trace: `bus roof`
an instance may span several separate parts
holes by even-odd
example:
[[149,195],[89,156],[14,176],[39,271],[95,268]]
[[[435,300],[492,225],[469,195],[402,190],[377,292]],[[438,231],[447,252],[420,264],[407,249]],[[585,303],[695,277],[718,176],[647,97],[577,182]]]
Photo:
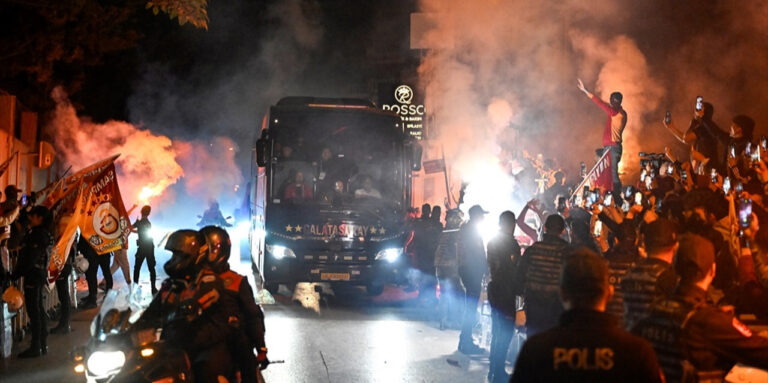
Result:
[[277,102],[276,106],[299,106],[322,107],[349,108],[375,108],[375,105],[370,100],[353,98],[328,98],[305,96],[289,96],[281,99]]
[[363,111],[367,113],[395,117],[399,122],[400,118],[396,113],[378,108],[372,101],[364,99],[350,98],[328,98],[304,96],[291,96],[280,99],[272,108],[278,110],[288,110],[293,111],[314,109],[316,110],[355,111]]
[[[270,119],[274,116],[298,115],[315,114],[323,115],[327,113],[366,116],[379,119],[390,120],[402,135],[404,133],[401,126],[401,117],[392,111],[388,111],[378,108],[369,100],[349,98],[328,98],[297,96],[281,98],[277,103],[270,108]],[[265,124],[262,128],[270,129]]]

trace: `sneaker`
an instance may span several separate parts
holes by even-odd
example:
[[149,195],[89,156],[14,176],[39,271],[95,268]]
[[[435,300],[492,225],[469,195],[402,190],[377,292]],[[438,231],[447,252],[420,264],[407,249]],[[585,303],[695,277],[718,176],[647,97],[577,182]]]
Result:
[[95,300],[87,300],[83,302],[82,303],[80,307],[80,308],[84,310],[91,309],[97,307],[97,304]]

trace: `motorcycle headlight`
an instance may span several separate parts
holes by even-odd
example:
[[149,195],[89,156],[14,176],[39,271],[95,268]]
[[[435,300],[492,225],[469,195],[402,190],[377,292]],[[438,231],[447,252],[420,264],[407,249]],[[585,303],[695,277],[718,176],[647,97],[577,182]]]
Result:
[[388,248],[378,252],[375,258],[377,260],[383,259],[391,263],[396,261],[400,256],[403,252],[403,248]]
[[295,253],[289,248],[283,246],[277,245],[266,245],[267,251],[271,253],[274,258],[279,260],[287,257],[296,258]]
[[109,375],[118,371],[122,368],[125,363],[125,354],[121,351],[96,351],[89,356],[87,362],[88,370],[94,375],[100,377]]

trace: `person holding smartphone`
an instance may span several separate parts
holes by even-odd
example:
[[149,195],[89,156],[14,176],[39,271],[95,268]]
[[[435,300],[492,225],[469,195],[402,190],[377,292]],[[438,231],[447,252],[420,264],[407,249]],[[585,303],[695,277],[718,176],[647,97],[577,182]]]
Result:
[[712,119],[714,111],[712,104],[702,100],[694,105],[694,115],[690,122],[688,129],[682,134],[675,128],[674,120],[665,118],[664,125],[681,142],[692,146],[694,150],[709,159],[708,165],[722,172],[718,151],[718,138],[714,132],[715,130],[720,131],[719,127]]
[[623,150],[622,147],[622,135],[627,123],[627,113],[622,107],[623,95],[619,92],[615,92],[611,93],[608,104],[601,100],[586,89],[582,81],[578,78],[578,88],[602,109],[608,116],[604,130],[602,143],[605,150],[610,150],[610,157],[612,166],[613,184],[613,190],[618,193],[621,189],[621,182],[618,172]]
[[[727,133],[721,130],[714,125],[702,125],[723,144],[725,151],[720,158],[724,171],[727,166],[727,175],[734,177],[734,170],[737,170],[738,174],[745,174],[744,161],[739,161],[740,157],[745,151],[747,143],[752,141],[755,123],[753,119],[745,115],[737,115],[732,120],[729,131]],[[731,153],[731,147],[733,147],[735,153]]]

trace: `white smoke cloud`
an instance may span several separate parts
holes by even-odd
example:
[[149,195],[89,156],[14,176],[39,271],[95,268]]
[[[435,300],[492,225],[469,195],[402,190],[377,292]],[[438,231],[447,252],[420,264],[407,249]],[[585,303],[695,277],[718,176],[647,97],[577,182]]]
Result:
[[[435,27],[424,36],[427,45],[436,48],[427,51],[419,69],[420,79],[427,93],[427,106],[435,116],[432,135],[442,144],[463,179],[470,180],[507,160],[508,148],[525,149],[532,155],[541,152],[546,157],[554,157],[573,174],[580,161],[591,162],[595,148],[600,147],[605,118],[598,109],[576,89],[576,78],[581,77],[604,98],[613,90],[624,93],[624,105],[630,115],[625,137],[625,165],[636,163],[638,141],[647,125],[651,124],[665,90],[652,75],[643,52],[631,38],[625,35],[612,36],[605,31],[632,17],[619,3],[604,1],[597,5],[576,1],[554,2],[494,1],[422,0],[419,8],[433,16]],[[520,205],[513,192],[505,191],[508,197],[488,196],[489,187],[473,187],[470,182],[465,199],[481,201],[502,198],[504,207],[516,208]],[[514,182],[499,174],[493,174],[498,185],[511,185],[492,190],[515,188]]]

